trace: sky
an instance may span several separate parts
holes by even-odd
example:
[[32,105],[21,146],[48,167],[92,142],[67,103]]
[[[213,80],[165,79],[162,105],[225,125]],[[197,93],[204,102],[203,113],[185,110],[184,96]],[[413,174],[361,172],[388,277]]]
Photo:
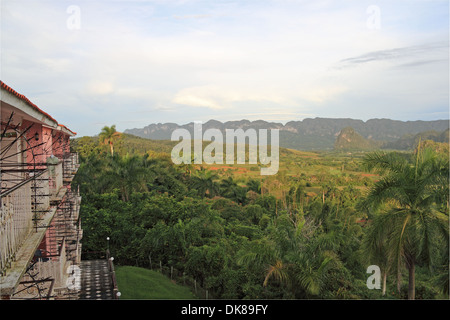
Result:
[[101,127],[115,125],[118,131],[166,122],[184,124],[194,121],[264,120],[283,123],[317,117],[362,119],[388,118],[400,121],[449,119],[449,0],[398,0],[394,1],[360,0],[146,0],[69,0],[0,0],[0,79],[15,90],[24,95],[57,120],[82,136],[99,134]]

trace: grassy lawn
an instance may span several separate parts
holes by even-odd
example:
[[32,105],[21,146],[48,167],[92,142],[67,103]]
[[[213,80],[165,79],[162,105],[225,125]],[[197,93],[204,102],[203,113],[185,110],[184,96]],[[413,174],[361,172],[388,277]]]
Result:
[[176,284],[166,277],[158,272],[141,268],[129,266],[118,266],[116,269],[116,276],[119,290],[121,293],[121,299],[197,299],[190,291],[189,288]]

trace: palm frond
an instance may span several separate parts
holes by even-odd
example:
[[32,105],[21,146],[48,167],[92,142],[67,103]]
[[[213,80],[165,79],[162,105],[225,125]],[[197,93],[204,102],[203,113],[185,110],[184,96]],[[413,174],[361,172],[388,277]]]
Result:
[[404,156],[394,152],[375,151],[366,155],[363,160],[363,164],[367,170],[371,171],[373,170],[377,170],[381,173],[392,172],[403,172],[404,168],[408,165],[408,160]]
[[267,286],[269,279],[273,277],[274,278],[282,283],[287,283],[289,278],[288,274],[286,270],[286,266],[284,264],[281,260],[277,260],[274,264],[269,266],[267,272],[263,285],[265,287]]

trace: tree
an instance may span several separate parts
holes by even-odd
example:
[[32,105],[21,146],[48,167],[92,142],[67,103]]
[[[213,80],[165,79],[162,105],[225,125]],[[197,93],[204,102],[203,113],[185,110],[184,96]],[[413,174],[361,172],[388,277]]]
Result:
[[252,191],[258,194],[262,193],[261,192],[261,182],[257,180],[253,179],[249,179],[247,183],[247,186],[248,190]]
[[[273,277],[283,282],[287,280],[286,270],[281,259],[279,251],[276,248],[276,242],[265,237],[264,238],[250,241],[244,244],[244,246],[237,252],[236,259],[237,264],[244,267],[250,273],[257,276],[258,280],[261,279],[264,287],[268,285],[269,279]],[[258,276],[264,276],[263,279]]]
[[218,178],[217,174],[210,170],[206,170],[203,168],[196,172],[194,176],[191,177],[191,181],[193,182],[193,186],[199,193],[200,197],[205,197],[207,194],[211,198],[215,196],[218,192],[219,187],[215,180],[219,179]]
[[336,255],[330,251],[320,252],[320,255],[311,255],[299,254],[297,258],[296,265],[298,269],[296,273],[296,279],[307,295],[318,296],[324,289],[328,281],[332,270],[339,261]]
[[448,216],[436,209],[441,206],[436,202],[442,199],[442,193],[448,186],[448,175],[444,176],[443,163],[444,159],[430,149],[419,150],[414,154],[409,156],[396,153],[374,152],[365,157],[364,162],[369,170],[378,169],[384,177],[374,184],[365,200],[366,205],[377,208],[384,204],[386,209],[373,220],[373,227],[377,232],[369,233],[366,240],[372,254],[382,245],[385,246],[386,257],[393,269],[397,271],[398,280],[402,270],[405,266],[408,271],[408,299],[415,299],[415,268],[418,263],[430,266],[435,265],[435,260],[439,255],[439,244],[448,239]]
[[383,279],[382,295],[384,296],[386,292],[386,283],[388,272],[389,274],[390,263],[386,254],[387,248],[387,240],[383,235],[391,233],[391,230],[387,230],[386,228],[391,228],[393,225],[386,224],[381,222],[381,219],[377,219],[375,223],[370,225],[363,239],[362,244],[362,251],[365,258],[364,260],[369,264],[374,264],[380,267],[382,273]]
[[113,125],[110,127],[106,126],[102,128],[99,137],[102,143],[106,144],[110,146],[111,156],[115,155],[114,154],[114,144],[116,140],[120,135],[121,134],[116,131],[116,127],[117,126]]
[[233,200],[239,203],[244,203],[246,199],[247,188],[239,186],[233,179],[232,177],[228,177],[228,178],[222,180],[220,184],[221,195],[225,197]]
[[129,201],[131,194],[136,191],[146,191],[146,186],[145,182],[146,172],[144,165],[144,159],[136,155],[132,156],[127,155],[123,157],[119,156],[111,159],[109,171],[105,174],[109,177],[110,186],[118,188],[121,193],[122,201]]
[[266,287],[270,278],[274,278],[281,282],[282,283],[289,283],[289,277],[286,266],[281,259],[277,259],[274,264],[270,265],[267,269],[267,273],[265,278],[264,281],[263,286]]

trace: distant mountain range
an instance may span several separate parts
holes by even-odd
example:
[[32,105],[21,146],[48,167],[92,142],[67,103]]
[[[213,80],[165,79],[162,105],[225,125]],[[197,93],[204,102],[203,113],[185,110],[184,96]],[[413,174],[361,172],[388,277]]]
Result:
[[[203,130],[212,128],[219,129],[223,132],[227,129],[241,129],[246,130],[250,128],[259,129],[280,129],[280,146],[282,147],[300,150],[310,150],[357,149],[366,150],[376,148],[382,148],[406,150],[414,148],[419,138],[427,138],[439,142],[448,142],[449,130],[449,120],[420,121],[402,121],[386,119],[373,119],[366,121],[353,119],[333,118],[310,118],[300,121],[290,121],[285,124],[260,120],[254,121],[245,120],[222,122],[215,120],[210,120],[202,124]],[[123,132],[140,137],[155,140],[170,140],[172,132],[178,128],[185,128],[193,134],[194,122],[182,125],[171,123],[165,123],[151,124],[143,128],[128,129]]]

